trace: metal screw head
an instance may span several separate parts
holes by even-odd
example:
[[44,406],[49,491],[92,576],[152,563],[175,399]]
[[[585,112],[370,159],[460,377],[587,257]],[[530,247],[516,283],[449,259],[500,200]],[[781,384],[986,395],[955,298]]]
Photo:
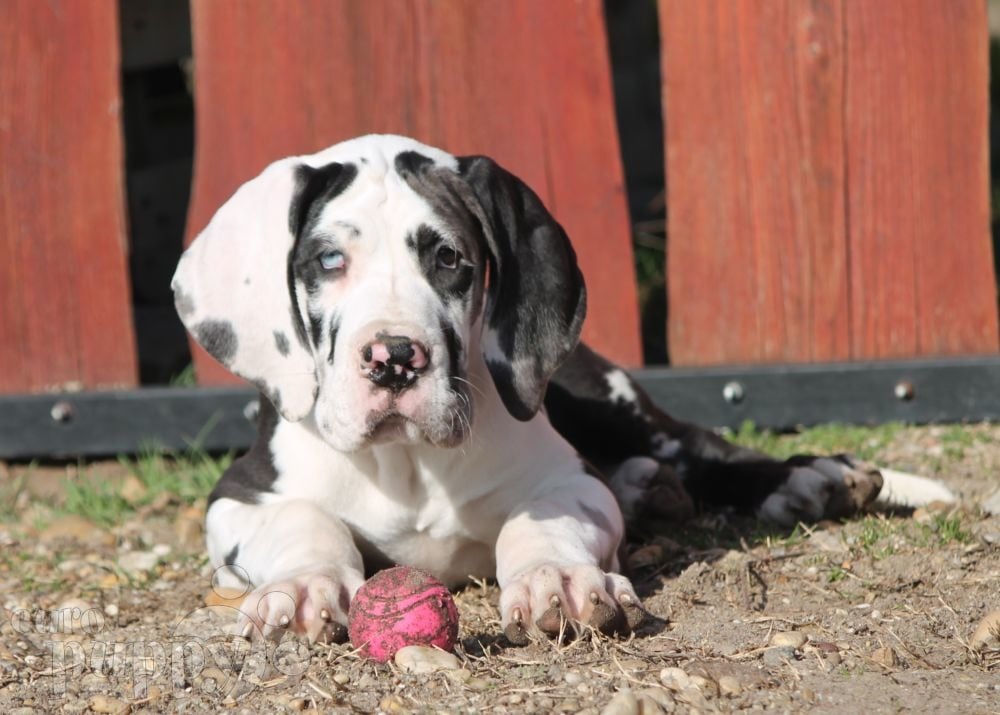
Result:
[[737,381],[730,381],[724,385],[722,392],[724,400],[731,404],[739,404],[744,398],[745,394],[745,390],[742,384]]
[[905,380],[901,380],[894,386],[894,394],[897,399],[903,401],[909,401],[915,398],[915,386],[909,381]]
[[74,410],[72,404],[67,401],[59,401],[53,405],[50,411],[50,415],[53,421],[60,423],[67,423],[74,417]]

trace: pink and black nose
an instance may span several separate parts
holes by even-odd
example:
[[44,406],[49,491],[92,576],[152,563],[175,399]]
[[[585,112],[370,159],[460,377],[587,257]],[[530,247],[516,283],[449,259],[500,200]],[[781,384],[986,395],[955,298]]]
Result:
[[411,386],[428,366],[430,361],[428,350],[420,343],[406,336],[396,336],[380,334],[375,340],[362,347],[362,357],[361,370],[376,386],[399,392]]

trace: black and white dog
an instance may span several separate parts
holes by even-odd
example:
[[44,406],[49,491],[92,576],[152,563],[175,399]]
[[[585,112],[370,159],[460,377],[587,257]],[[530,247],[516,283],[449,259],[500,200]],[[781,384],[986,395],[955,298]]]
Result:
[[[751,508],[781,525],[849,514],[877,499],[886,472],[866,471],[844,457],[798,457],[783,463],[730,444],[710,431],[675,421],[655,407],[627,374],[577,342],[586,309],[584,283],[567,236],[529,187],[485,156],[457,157],[400,136],[366,136],[311,155],[282,159],[240,188],[184,253],[173,281],[178,313],[196,340],[229,369],[258,386],[263,395],[257,444],[229,468],[213,491],[206,519],[211,563],[254,588],[242,605],[239,630],[271,636],[289,629],[314,639],[343,637],[349,601],[368,573],[395,562],[425,568],[453,586],[473,576],[495,576],[501,588],[500,614],[508,638],[522,643],[531,631],[556,632],[563,618],[607,631],[627,630],[642,614],[641,604],[617,559],[627,517],[645,510],[680,519],[693,511],[693,502],[724,502]],[[934,483],[892,473],[897,503],[951,497]]]

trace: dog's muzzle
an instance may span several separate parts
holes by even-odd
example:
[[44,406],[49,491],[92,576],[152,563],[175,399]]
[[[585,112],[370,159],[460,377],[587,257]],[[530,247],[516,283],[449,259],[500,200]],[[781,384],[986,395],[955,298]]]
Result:
[[423,344],[407,336],[379,334],[376,339],[366,344],[361,351],[361,372],[377,387],[387,389],[396,394],[412,386],[421,374],[427,370],[430,365],[430,353]]

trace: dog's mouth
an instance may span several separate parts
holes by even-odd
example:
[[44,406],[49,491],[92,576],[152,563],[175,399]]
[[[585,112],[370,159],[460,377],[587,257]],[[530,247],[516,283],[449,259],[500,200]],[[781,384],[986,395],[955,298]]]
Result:
[[368,444],[404,443],[413,444],[420,442],[426,442],[436,447],[453,448],[464,442],[471,430],[471,414],[454,407],[439,419],[422,420],[418,417],[407,416],[393,408],[373,412],[369,414],[365,421],[365,429],[364,442]]
[[373,444],[381,444],[391,442],[404,441],[409,442],[419,438],[421,431],[417,425],[410,419],[394,411],[385,411],[369,415],[366,421],[366,441]]

